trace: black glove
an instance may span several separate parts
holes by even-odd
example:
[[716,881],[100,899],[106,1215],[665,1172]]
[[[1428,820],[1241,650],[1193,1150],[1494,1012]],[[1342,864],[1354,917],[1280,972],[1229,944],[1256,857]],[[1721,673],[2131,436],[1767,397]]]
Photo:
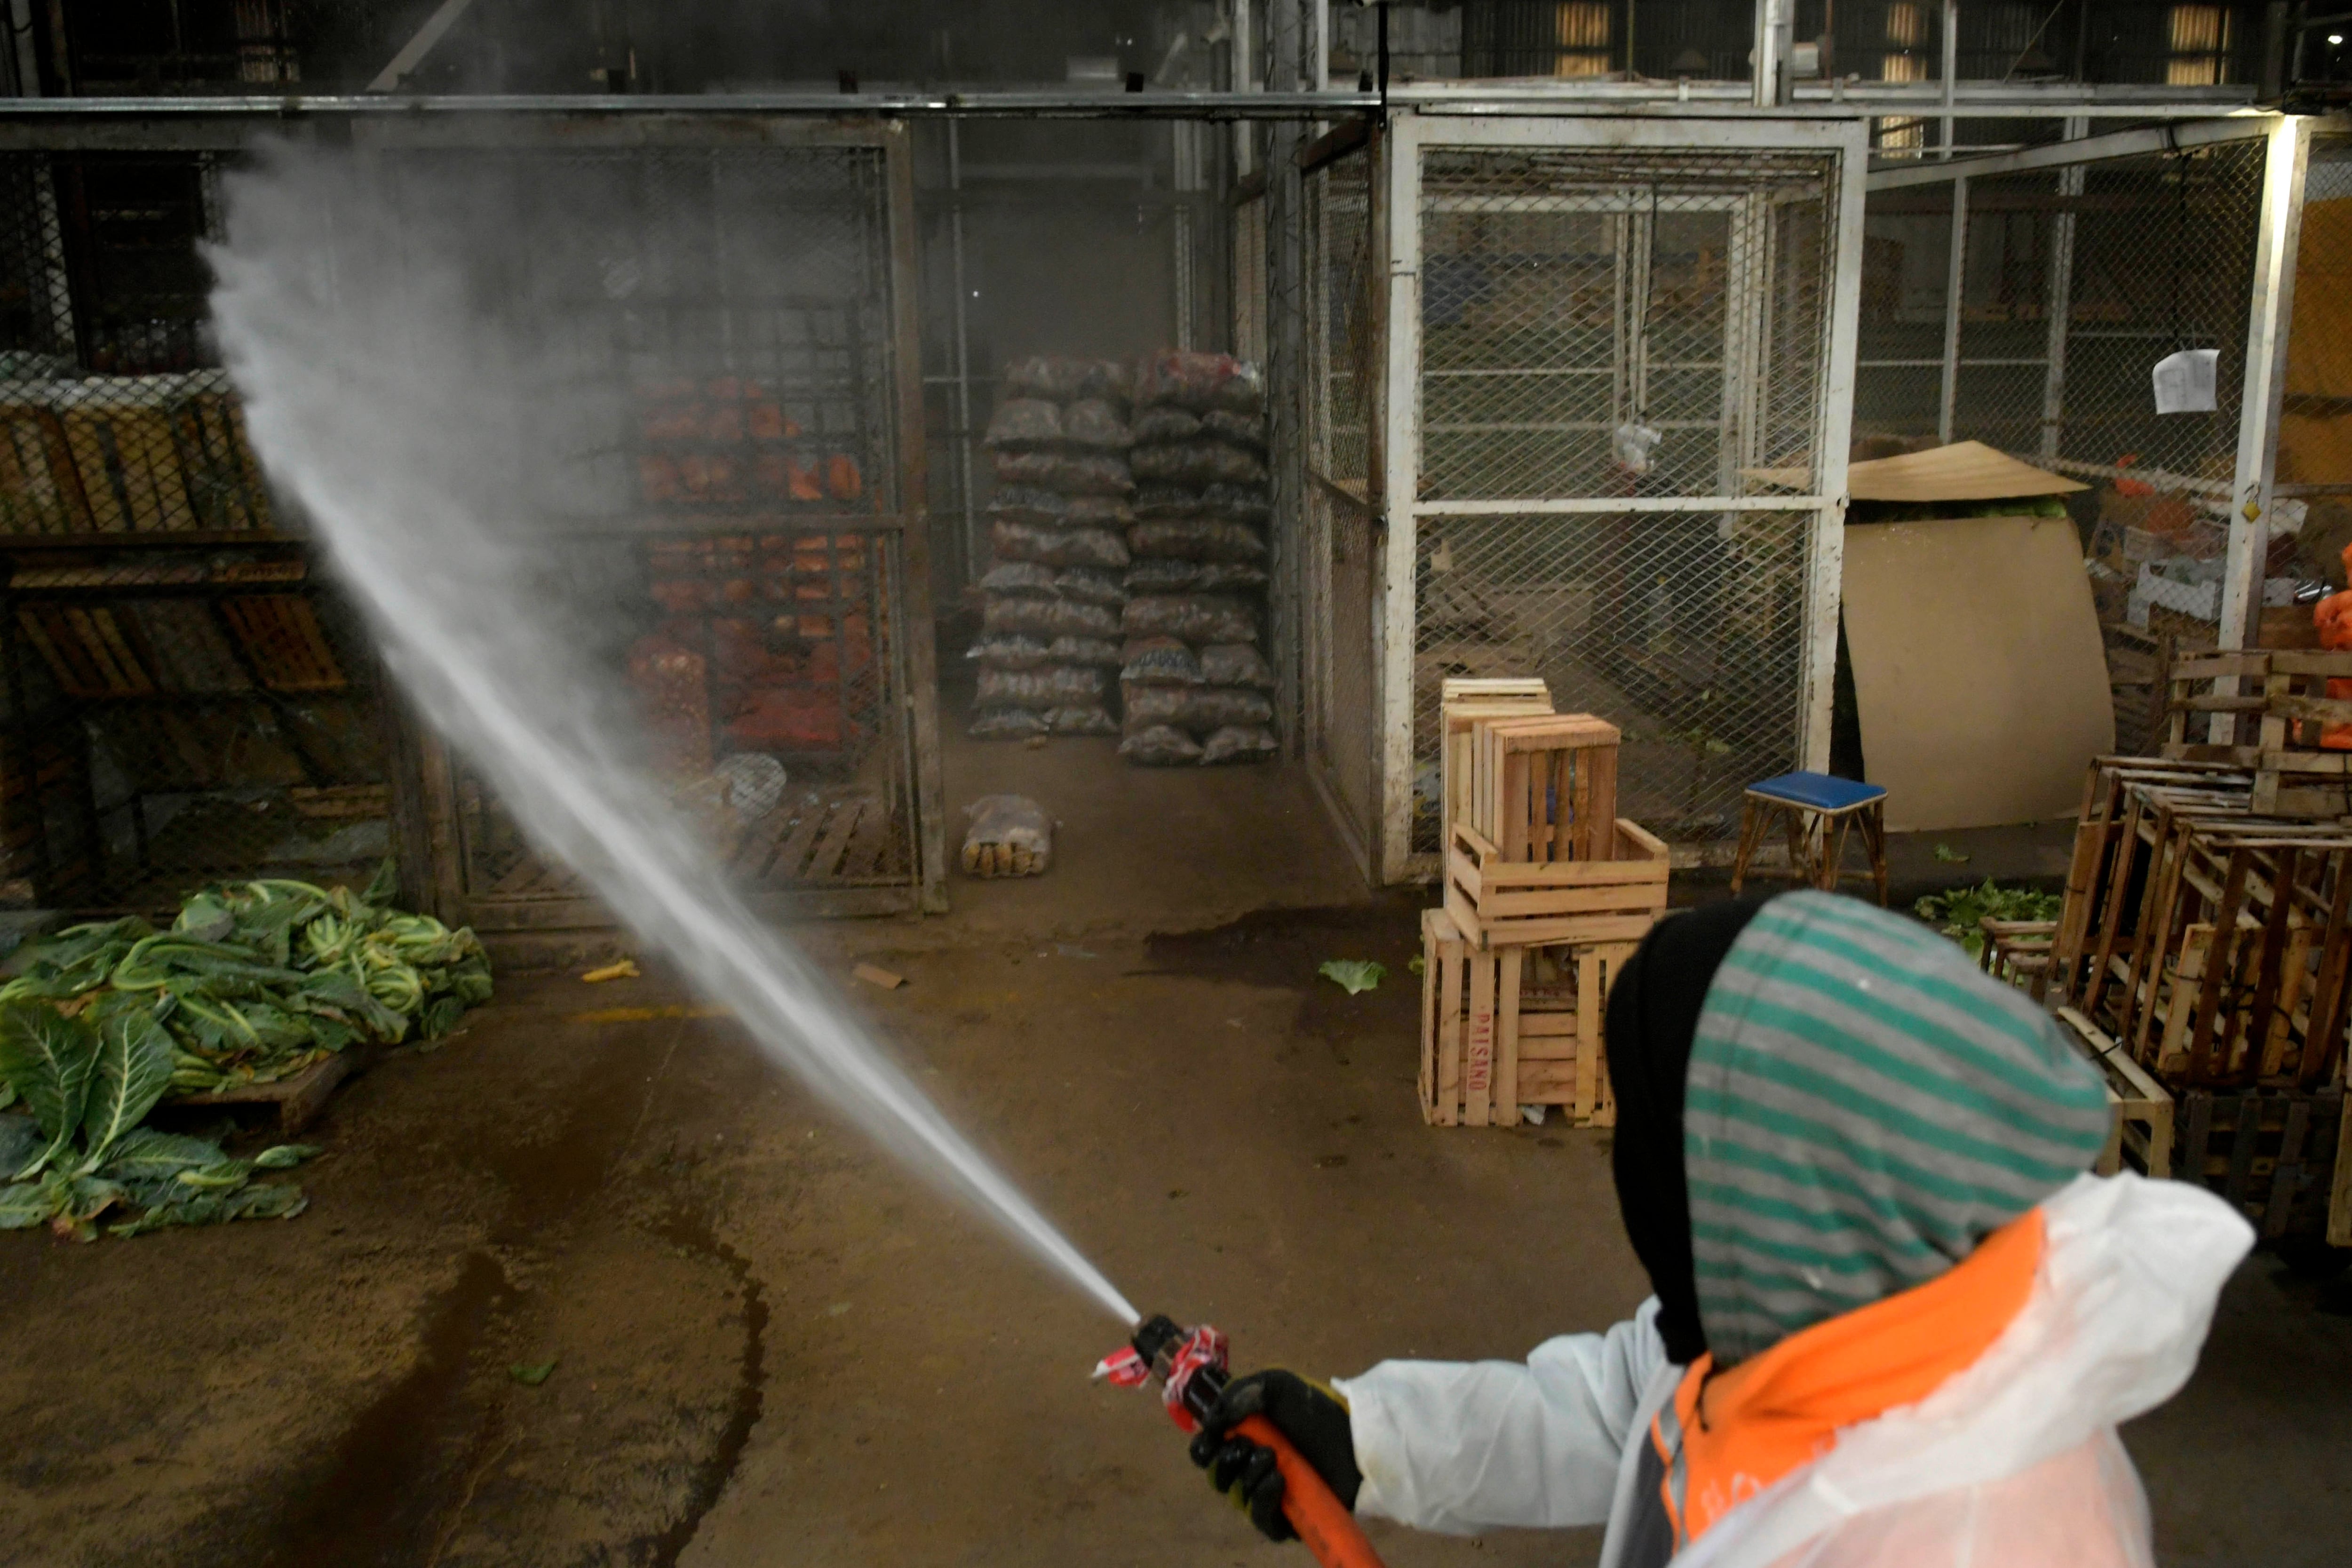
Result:
[[1229,1430],[1251,1415],[1263,1415],[1302,1454],[1344,1506],[1352,1511],[1363,1479],[1355,1462],[1349,1407],[1334,1391],[1286,1371],[1274,1369],[1234,1380],[1189,1448],[1194,1464],[1208,1471],[1213,1488],[1230,1496],[1263,1534],[1278,1542],[1296,1537],[1281,1509],[1286,1483],[1276,1468],[1275,1452]]

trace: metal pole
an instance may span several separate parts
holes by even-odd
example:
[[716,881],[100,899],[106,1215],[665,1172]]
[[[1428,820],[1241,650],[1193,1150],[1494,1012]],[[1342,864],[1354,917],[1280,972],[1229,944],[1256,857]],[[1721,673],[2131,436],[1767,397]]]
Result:
[[1422,244],[1420,196],[1422,118],[1410,110],[1393,117],[1385,146],[1387,184],[1381,226],[1387,242],[1374,255],[1385,255],[1387,352],[1381,404],[1382,470],[1372,492],[1375,538],[1385,542],[1374,626],[1380,630],[1374,652],[1380,669],[1380,831],[1374,859],[1381,885],[1402,881],[1410,873],[1415,693],[1417,531],[1412,505],[1418,495],[1421,332],[1419,273]]
[[37,47],[34,27],[32,0],[11,0],[9,21],[17,95],[26,98],[42,97]]
[[947,125],[948,174],[950,197],[950,224],[954,374],[960,506],[962,513],[963,564],[966,583],[977,583],[982,560],[973,486],[972,415],[965,244],[961,195],[959,122],[951,119]]
[[2250,313],[2234,489],[2237,510],[2231,520],[2218,639],[2224,649],[2258,647],[2262,595],[2275,472],[2275,439],[2282,405],[2312,120],[2285,115],[2272,134],[2268,150]]
[[1779,33],[1780,9],[1786,0],[1756,0],[1752,33],[1751,65],[1752,101],[1756,107],[1771,107],[1777,100],[1779,61],[1775,46]]
[[1937,434],[1940,443],[1949,444],[1953,438],[1959,354],[1961,320],[1965,281],[1969,180],[1965,175],[1953,179],[1943,342],[1939,390]]
[[[2082,195],[2085,185],[2084,165],[2077,163],[2063,167],[2058,174],[2059,209],[2053,216],[2049,245],[2045,258],[2045,382],[2039,452],[2045,460],[2061,456],[2067,342],[2071,309],[2071,287],[2077,216],[2072,204]],[[2088,122],[2078,119],[2067,121],[2065,134],[2070,141],[2084,136]]]
[[1843,550],[1857,351],[1860,289],[1864,252],[1865,174],[1869,153],[1869,122],[1857,121],[1847,128],[1848,143],[1840,159],[1841,182],[1833,281],[1830,300],[1828,369],[1822,402],[1815,462],[1817,491],[1828,500],[1816,510],[1811,527],[1803,658],[1803,705],[1799,740],[1803,768],[1825,773],[1830,765],[1837,633],[1842,600]]
[[1945,111],[1942,116],[1941,156],[1948,158],[1952,154],[1956,121],[1952,110],[1957,96],[1958,0],[1946,0],[1942,15],[1940,83]]
[[1329,13],[1330,0],[1309,0],[1308,6],[1310,25],[1307,30],[1306,46],[1309,53],[1307,70],[1303,74],[1305,85],[1316,92],[1328,90],[1329,77],[1328,68],[1331,32]]

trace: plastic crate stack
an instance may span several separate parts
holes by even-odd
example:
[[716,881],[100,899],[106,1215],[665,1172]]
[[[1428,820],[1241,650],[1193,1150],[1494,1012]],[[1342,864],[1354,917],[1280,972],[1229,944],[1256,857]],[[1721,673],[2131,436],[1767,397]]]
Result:
[[1255,367],[1223,354],[1167,351],[1141,363],[1135,376],[1132,468],[1137,485],[1127,542],[1134,561],[1126,573],[1121,678],[1124,757],[1139,766],[1265,761],[1279,752],[1272,727],[1274,674],[1263,653],[1269,505],[1263,384]]
[[1120,664],[1120,612],[1128,597],[1121,575],[1131,561],[1124,531],[1134,518],[1127,502],[1134,486],[1128,461],[1130,372],[1123,363],[1034,357],[1007,367],[1004,396],[983,439],[993,452],[997,489],[988,510],[994,567],[982,579],[982,634],[967,654],[979,667],[977,707],[970,732],[982,740],[1119,733],[1108,704],[1112,678]]

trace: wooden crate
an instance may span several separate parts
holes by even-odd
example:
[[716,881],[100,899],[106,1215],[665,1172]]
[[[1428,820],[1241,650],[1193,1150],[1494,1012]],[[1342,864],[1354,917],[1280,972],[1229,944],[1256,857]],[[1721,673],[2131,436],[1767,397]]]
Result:
[[2058,998],[2113,1037],[2134,1060],[2168,1086],[2322,1089],[2339,1075],[2352,985],[2352,827],[2258,816],[2247,810],[2243,774],[2200,773],[2185,785],[2162,772],[2114,766],[2081,825],[2051,967]]
[[[2321,740],[2330,726],[2352,725],[2352,700],[2332,694],[2330,681],[2352,681],[2352,652],[2311,650],[2254,650],[2198,654],[2175,659],[2170,669],[2166,758],[2228,764],[2252,773],[2251,808],[2260,815],[2300,818],[2334,818],[2352,814],[2352,750],[2327,749]],[[2226,716],[2231,732],[2217,740],[2209,731],[2213,715]]]
[[1469,824],[1508,860],[1540,862],[1609,858],[1612,850],[1620,730],[1588,713],[1481,720],[1473,727]]
[[1481,720],[1548,715],[1553,712],[1553,703],[1546,683],[1539,679],[1447,678],[1441,689],[1441,773],[1442,829],[1471,816],[1469,790],[1474,772],[1473,749],[1475,725]]
[[1666,907],[1671,853],[1664,842],[1629,819],[1619,818],[1605,858],[1535,861],[1509,858],[1475,828],[1457,823],[1449,837],[1444,873],[1444,910],[1467,941],[1483,951],[1509,945],[1638,942]]
[[2154,1179],[2170,1175],[2175,1136],[2174,1099],[2123,1051],[2119,1045],[2074,1008],[2061,1008],[2056,1015],[2072,1039],[2099,1067],[2105,1078],[2111,1119],[2109,1136],[2094,1169],[2100,1175],[2115,1175],[2126,1166]]
[[2244,1214],[2263,1238],[2335,1237],[2347,1232],[2339,1172],[2343,1163],[2344,1095],[2341,1086],[2315,1093],[2266,1089],[2217,1093],[2192,1090],[2180,1098],[2176,1171],[2179,1178],[2207,1185]]
[[1423,913],[1423,986],[1419,1096],[1424,1120],[1433,1125],[1517,1126],[1519,1105],[1560,1106],[1580,1125],[1613,1126],[1614,1106],[1602,1045],[1606,992],[1636,943],[1629,942],[1481,951],[1466,941],[1444,910]]

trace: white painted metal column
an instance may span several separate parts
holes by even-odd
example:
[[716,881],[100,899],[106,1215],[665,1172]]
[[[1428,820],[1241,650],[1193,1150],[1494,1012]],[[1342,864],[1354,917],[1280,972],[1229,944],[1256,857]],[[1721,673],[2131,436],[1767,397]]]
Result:
[[2280,416],[2312,121],[2305,117],[2282,116],[2269,138],[2249,321],[2240,429],[2219,632],[2222,647],[2257,647]]
[[[2060,457],[2067,348],[2072,300],[2072,277],[2077,218],[2074,206],[2085,189],[2084,166],[2076,163],[2061,168],[2057,179],[2058,208],[2053,215],[2045,265],[2045,384],[2038,451],[2045,460]],[[2088,121],[2078,116],[2066,121],[2065,137],[2071,142],[2085,136]]]
[[1937,433],[1940,443],[1952,443],[1959,360],[1961,318],[1965,288],[1969,179],[1964,174],[1951,180],[1951,212],[1948,255],[1948,271],[1938,398]]
[[1417,525],[1414,511],[1420,465],[1421,259],[1423,240],[1420,194],[1423,120],[1405,110],[1391,117],[1384,151],[1386,184],[1383,224],[1387,262],[1387,353],[1381,408],[1381,469],[1372,500],[1373,525],[1383,546],[1380,594],[1374,616],[1376,658],[1380,673],[1378,881],[1387,885],[1408,877],[1414,777],[1413,720],[1415,695]]
[[1805,769],[1825,773],[1830,765],[1837,638],[1842,596],[1843,529],[1848,504],[1848,472],[1857,358],[1860,283],[1864,256],[1864,233],[1870,121],[1855,121],[1842,156],[1836,258],[1830,307],[1828,358],[1816,457],[1815,491],[1822,499],[1811,531],[1811,573],[1807,586],[1801,752]]

